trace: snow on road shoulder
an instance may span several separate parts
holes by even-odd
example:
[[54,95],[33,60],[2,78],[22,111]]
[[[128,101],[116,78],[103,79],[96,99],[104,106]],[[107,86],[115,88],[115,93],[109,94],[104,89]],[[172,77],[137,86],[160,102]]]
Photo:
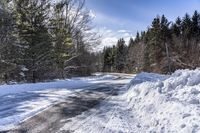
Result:
[[128,106],[132,111],[135,116],[135,122],[138,123],[138,131],[147,132],[181,132],[185,133],[192,132],[200,132],[200,69],[194,70],[179,70],[174,73],[170,76],[167,76],[150,73],[142,73],[136,76],[131,82],[129,86],[129,90],[121,97],[128,101]]
[[99,80],[97,81],[102,80],[111,80],[116,79],[120,76],[111,75],[109,74],[103,75],[99,73],[95,74],[93,76],[85,77],[79,77],[73,78],[71,79],[78,80],[83,80],[92,81],[96,81]]
[[25,92],[32,91],[36,91],[48,89],[52,88],[53,89],[66,88],[71,89],[83,86],[89,85],[89,83],[84,81],[85,80],[76,81],[78,80],[60,80],[53,82],[39,83],[35,83],[23,84],[7,85],[1,85],[0,88],[0,96],[4,95],[20,93]]
[[43,90],[52,88],[53,89],[65,88],[72,89],[76,88],[81,87],[87,86],[92,84],[94,82],[89,82],[92,81],[106,80],[110,80],[118,78],[116,77],[118,76],[108,75],[96,75],[98,76],[85,77],[81,77],[69,79],[63,80],[58,80],[54,82],[36,83],[23,84],[7,85],[0,85],[0,96],[10,94],[20,93],[30,91]]
[[89,86],[93,86],[97,84],[99,82],[97,81],[106,82],[109,80],[116,79],[116,76],[108,75],[97,75],[99,76],[88,77],[78,78],[74,79],[60,80],[53,82],[40,83],[32,84],[27,84],[5,85],[1,85],[0,88],[0,97],[1,95],[0,104],[0,131],[8,130],[13,128],[19,123],[27,119],[32,117],[38,113],[45,110],[46,109],[59,102],[61,102],[66,99],[67,96],[73,96],[74,92],[81,91],[84,87],[85,89],[88,85],[88,90],[93,88]]

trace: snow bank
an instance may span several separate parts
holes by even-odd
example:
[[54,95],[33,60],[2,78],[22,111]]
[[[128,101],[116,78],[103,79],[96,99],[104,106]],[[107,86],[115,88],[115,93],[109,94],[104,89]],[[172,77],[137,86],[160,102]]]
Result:
[[129,104],[129,108],[134,112],[139,131],[146,132],[182,132],[186,133],[191,132],[200,132],[200,69],[194,70],[179,70],[174,73],[170,76],[161,75],[150,73],[142,73],[138,75],[130,82],[129,86],[129,90],[122,96],[127,100]]

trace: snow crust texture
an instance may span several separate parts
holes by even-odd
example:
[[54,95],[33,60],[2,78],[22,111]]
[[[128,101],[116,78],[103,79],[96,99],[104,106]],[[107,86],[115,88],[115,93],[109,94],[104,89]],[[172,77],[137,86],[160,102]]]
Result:
[[132,111],[134,115],[135,122],[138,123],[138,131],[145,132],[150,132],[169,133],[173,132],[180,133],[193,133],[200,132],[200,68],[195,70],[177,70],[176,72],[169,76],[150,73],[140,73],[130,82],[128,91],[122,96],[128,102],[128,106]]

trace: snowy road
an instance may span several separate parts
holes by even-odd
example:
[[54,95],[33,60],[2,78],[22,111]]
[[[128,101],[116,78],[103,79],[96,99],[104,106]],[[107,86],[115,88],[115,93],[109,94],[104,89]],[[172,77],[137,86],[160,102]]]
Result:
[[[48,83],[29,84],[5,86],[0,86],[0,131],[6,131],[11,133],[19,132],[40,133],[141,133],[145,132],[154,133],[200,133],[200,73],[200,69],[194,70],[178,70],[171,75],[162,75],[154,73],[146,73],[144,72],[136,75],[114,74],[109,74],[97,75],[92,77],[78,78],[69,80],[59,81]],[[10,91],[12,90],[17,92]]]
[[[67,97],[64,95],[58,95],[60,99],[58,103],[54,96],[53,99],[48,98],[46,102],[52,100],[50,103],[54,103],[54,105],[47,108],[45,105],[45,110],[42,105],[41,107],[42,112],[38,112],[38,114],[33,117],[24,120],[15,126],[15,128],[8,131],[9,132],[44,132],[48,133],[59,132],[89,132],[93,127],[89,123],[95,120],[93,118],[99,117],[99,115],[107,115],[106,110],[112,114],[117,108],[113,102],[112,104],[112,98],[116,96],[119,93],[123,92],[125,88],[120,88],[128,83],[131,79],[133,75],[117,75],[118,78],[106,80],[96,80],[90,84],[85,87],[79,88],[69,92],[64,91],[61,89],[56,89],[49,91],[40,91],[36,93],[23,92],[18,95],[14,97],[6,97],[0,100],[0,103],[5,104],[0,111],[0,117],[5,118],[13,115],[19,113],[19,109],[16,109],[19,103],[22,103],[26,110],[29,108],[33,108],[33,103],[34,103],[34,106],[39,106],[44,104],[38,103],[38,100],[34,102],[34,99],[42,96],[59,94],[61,93],[66,93]],[[109,127],[110,117],[106,117],[102,124],[109,124],[104,126]],[[28,102],[24,105],[23,101],[33,101],[28,108]],[[45,100],[41,98],[41,102],[45,103]],[[77,128],[78,125],[81,125],[82,127]],[[23,112],[23,107],[21,109]],[[94,128],[98,129],[99,127]]]

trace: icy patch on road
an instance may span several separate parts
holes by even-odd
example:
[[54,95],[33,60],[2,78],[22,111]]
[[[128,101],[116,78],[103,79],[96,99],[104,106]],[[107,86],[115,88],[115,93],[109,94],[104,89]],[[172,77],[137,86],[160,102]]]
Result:
[[150,73],[142,73],[136,76],[131,82],[130,87],[127,93],[121,96],[128,101],[128,106],[132,111],[136,119],[139,124],[139,130],[143,132],[181,132],[186,133],[191,132],[195,133],[196,132],[200,132],[200,73],[200,69],[194,70],[179,70],[174,73],[170,76],[167,76]]

